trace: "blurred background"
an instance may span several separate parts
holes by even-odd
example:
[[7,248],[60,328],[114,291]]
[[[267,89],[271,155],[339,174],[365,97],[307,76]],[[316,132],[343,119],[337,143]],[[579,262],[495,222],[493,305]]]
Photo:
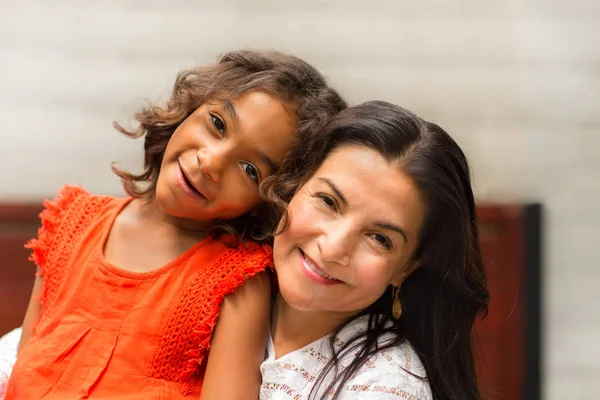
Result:
[[[376,98],[395,102],[444,127],[463,147],[473,167],[475,192],[481,205],[499,205],[501,214],[534,202],[542,205],[541,248],[538,263],[542,269],[532,290],[516,277],[512,308],[520,308],[529,290],[542,296],[525,312],[504,318],[539,319],[542,325],[537,339],[540,379],[541,399],[598,399],[600,389],[600,299],[600,265],[595,244],[600,237],[600,2],[593,0],[418,1],[378,0],[257,0],[185,1],[125,0],[83,1],[1,0],[0,5],[0,199],[0,237],[12,238],[0,247],[3,313],[8,316],[14,285],[5,283],[16,276],[5,254],[20,254],[20,236],[30,235],[22,223],[44,198],[52,197],[64,183],[81,184],[91,192],[122,195],[120,183],[109,167],[113,160],[138,169],[142,158],[142,142],[127,139],[112,129],[112,120],[132,127],[132,115],[145,101],[166,99],[179,69],[212,62],[224,51],[245,47],[292,52],[317,66],[352,104]],[[507,239],[522,247],[513,264],[502,267],[525,276],[527,252],[538,253],[535,243],[530,249],[526,235]],[[497,352],[514,353],[526,363],[529,338],[519,345],[498,344]],[[497,398],[511,398],[500,384],[491,388]],[[520,385],[537,377],[523,374]],[[501,370],[516,367],[499,363]]]

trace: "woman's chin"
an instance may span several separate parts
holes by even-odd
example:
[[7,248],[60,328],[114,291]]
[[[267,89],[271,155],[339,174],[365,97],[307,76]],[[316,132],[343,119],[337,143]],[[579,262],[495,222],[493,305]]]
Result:
[[295,310],[307,312],[316,311],[315,306],[316,303],[320,303],[314,295],[307,291],[303,291],[298,285],[294,285],[293,282],[288,286],[280,282],[279,292],[287,306]]

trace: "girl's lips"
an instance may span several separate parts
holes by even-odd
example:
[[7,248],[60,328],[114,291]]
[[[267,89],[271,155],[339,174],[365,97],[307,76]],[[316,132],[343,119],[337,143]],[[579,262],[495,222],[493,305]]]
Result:
[[186,193],[191,196],[198,197],[203,199],[207,199],[207,198],[186,175],[184,170],[179,162],[177,162],[177,175],[178,180],[184,191]]

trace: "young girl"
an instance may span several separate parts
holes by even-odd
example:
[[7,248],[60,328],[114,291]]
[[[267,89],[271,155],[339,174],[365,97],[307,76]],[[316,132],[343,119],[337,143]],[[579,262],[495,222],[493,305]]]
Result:
[[461,149],[444,130],[399,107],[383,102],[371,102],[342,111],[319,133],[294,150],[295,157],[262,186],[266,196],[281,206],[283,216],[272,248],[280,291],[274,305],[268,356],[260,368],[263,374],[260,399],[359,399],[480,400],[470,337],[472,325],[478,313],[486,313],[489,296],[479,245],[476,212],[467,162]]
[[211,398],[257,398],[260,381],[259,366],[264,357],[271,291],[269,277],[262,272],[271,264],[270,248],[244,239],[260,236],[263,214],[258,188],[263,180],[277,171],[294,136],[302,136],[319,128],[346,104],[315,69],[296,57],[275,53],[240,51],[225,54],[216,65],[182,72],[177,78],[172,95],[165,108],[152,105],[135,115],[141,126],[134,132],[115,126],[130,137],[145,137],[145,170],[138,175],[115,169],[131,198],[121,198],[93,195],[78,187],[65,186],[53,201],[46,202],[38,238],[28,243],[39,270],[23,326],[19,355],[8,385],[6,399],[68,399],[93,398],[146,399],[194,397]]

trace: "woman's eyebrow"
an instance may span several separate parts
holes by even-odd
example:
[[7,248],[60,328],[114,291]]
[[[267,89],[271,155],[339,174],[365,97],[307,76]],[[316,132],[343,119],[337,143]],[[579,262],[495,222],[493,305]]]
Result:
[[[405,231],[405,230],[398,226],[394,224],[387,222],[376,222],[373,224],[379,227],[397,232],[404,238],[405,242],[408,242],[408,236]],[[322,177],[317,178],[317,179],[326,183],[330,186],[331,190],[334,191],[344,205],[348,204],[347,200],[339,189],[330,179]]]
[[348,204],[347,200],[339,189],[331,180],[327,178],[320,177],[316,179],[323,181],[326,183],[330,186],[331,190],[334,191],[344,205]]
[[390,230],[395,231],[402,235],[406,243],[407,242],[408,242],[407,236],[405,231],[400,227],[390,223],[384,222],[375,222],[374,225],[375,225],[382,228]]

